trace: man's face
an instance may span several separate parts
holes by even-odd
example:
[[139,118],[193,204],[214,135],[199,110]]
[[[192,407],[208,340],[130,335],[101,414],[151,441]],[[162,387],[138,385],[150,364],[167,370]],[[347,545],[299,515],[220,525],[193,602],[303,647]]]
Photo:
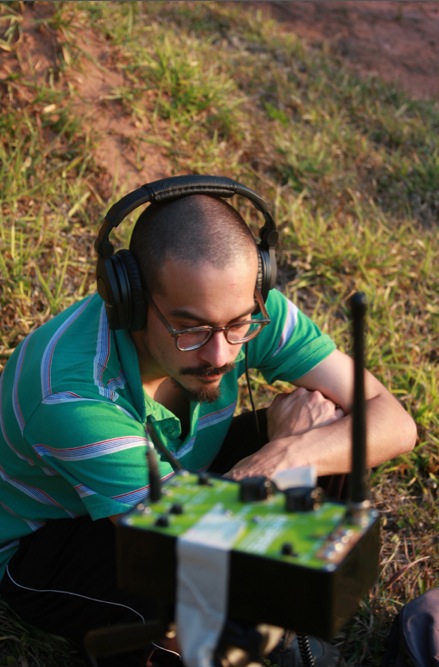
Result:
[[[254,294],[257,272],[257,255],[251,255],[247,259],[232,264],[224,269],[218,269],[209,264],[194,265],[182,261],[168,260],[161,271],[161,291],[150,293],[157,307],[172,327],[179,330],[203,325],[224,326],[233,322],[249,319],[255,307]],[[186,391],[192,399],[209,402],[218,399],[220,379],[233,368],[235,360],[242,346],[229,344],[223,332],[216,332],[204,346],[193,351],[183,352],[177,349],[175,341],[152,307],[149,308],[140,356],[142,378],[145,383],[169,377]]]

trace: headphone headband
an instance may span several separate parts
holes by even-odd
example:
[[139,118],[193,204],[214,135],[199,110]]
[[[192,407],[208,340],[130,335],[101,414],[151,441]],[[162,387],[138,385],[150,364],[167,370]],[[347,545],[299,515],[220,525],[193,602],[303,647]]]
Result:
[[230,198],[235,195],[239,195],[249,199],[265,218],[265,225],[260,231],[261,242],[268,248],[275,247],[278,239],[278,234],[274,220],[265,201],[256,193],[249,188],[227,177],[204,175],[184,175],[175,177],[165,178],[146,184],[126,195],[112,206],[107,213],[95,243],[95,249],[100,257],[106,258],[112,255],[113,247],[109,241],[109,235],[112,229],[116,227],[134,210],[140,206],[149,202],[163,202],[189,195],[203,194],[225,198]]
[[112,229],[116,227],[134,210],[140,206],[149,202],[161,203],[191,195],[203,194],[221,198],[230,198],[237,195],[247,198],[264,217],[265,222],[259,233],[260,241],[257,245],[259,262],[259,268],[257,284],[265,300],[276,279],[276,267],[275,248],[278,238],[278,233],[275,222],[265,201],[251,189],[227,177],[204,175],[185,175],[162,179],[146,184],[126,195],[113,205],[107,213],[98,234],[94,246],[98,255],[97,274],[97,290],[105,302],[108,319],[112,329],[139,330],[145,325],[147,307],[144,301],[141,277],[134,255],[129,250],[121,250],[114,254],[114,248],[109,238]]

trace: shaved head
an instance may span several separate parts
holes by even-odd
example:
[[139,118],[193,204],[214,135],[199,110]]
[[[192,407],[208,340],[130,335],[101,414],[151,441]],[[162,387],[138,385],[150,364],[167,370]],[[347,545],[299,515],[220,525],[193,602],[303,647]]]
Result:
[[171,259],[183,261],[195,265],[210,264],[217,268],[222,269],[238,261],[245,261],[256,252],[256,243],[247,225],[237,211],[222,199],[206,195],[190,195],[163,203],[154,203],[145,209],[136,222],[130,242],[130,250],[136,258],[143,282],[151,292],[158,292],[162,289],[160,277],[161,271],[166,261]]

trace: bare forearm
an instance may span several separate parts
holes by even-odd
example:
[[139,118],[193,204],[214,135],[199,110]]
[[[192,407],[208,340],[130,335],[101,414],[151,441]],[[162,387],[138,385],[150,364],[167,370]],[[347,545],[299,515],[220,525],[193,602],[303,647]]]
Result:
[[[297,436],[290,437],[286,455],[293,466],[308,464],[314,464],[319,475],[323,475],[349,472],[351,468],[352,430],[352,416],[348,415],[328,425],[313,429]],[[416,430],[410,417],[390,395],[382,395],[366,402],[366,418],[367,466],[372,467],[391,459],[412,449],[416,439]]]
[[[270,477],[280,470],[303,465],[314,465],[318,475],[325,475],[350,472],[351,466],[352,428],[352,416],[348,415],[329,424],[308,430],[302,433],[271,440],[254,455],[240,462],[230,473],[236,479],[248,475],[264,474]],[[416,431],[413,421],[394,398],[389,393],[385,392],[366,401],[367,441],[367,466],[372,467],[410,450],[415,445]]]

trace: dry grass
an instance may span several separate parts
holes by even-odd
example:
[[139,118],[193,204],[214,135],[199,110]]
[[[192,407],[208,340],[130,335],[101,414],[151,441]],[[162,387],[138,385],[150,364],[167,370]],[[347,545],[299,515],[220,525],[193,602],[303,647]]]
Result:
[[[33,3],[0,3],[0,191],[0,300],[2,327],[0,334],[0,371],[11,351],[26,334],[68,304],[94,289],[93,241],[103,212],[122,194],[144,182],[167,175],[192,172],[226,174],[251,186],[272,203],[281,233],[281,286],[348,352],[351,345],[346,300],[355,289],[365,290],[369,300],[368,367],[389,385],[418,423],[419,441],[415,451],[380,468],[373,475],[373,496],[383,518],[382,572],[378,583],[339,641],[350,665],[378,665],[391,619],[406,601],[439,583],[437,490],[438,484],[438,395],[439,303],[438,240],[439,112],[433,103],[413,101],[375,79],[356,79],[326,47],[310,47],[291,35],[280,35],[274,23],[263,21],[258,12],[244,12],[239,3],[153,2],[89,2]],[[30,636],[1,608],[0,665],[51,665],[60,645]],[[274,392],[255,375],[253,382],[261,403]],[[244,202],[239,204],[251,225],[258,220]],[[77,658],[66,652],[63,664],[74,664]],[[130,226],[126,222],[119,241],[126,241]]]

